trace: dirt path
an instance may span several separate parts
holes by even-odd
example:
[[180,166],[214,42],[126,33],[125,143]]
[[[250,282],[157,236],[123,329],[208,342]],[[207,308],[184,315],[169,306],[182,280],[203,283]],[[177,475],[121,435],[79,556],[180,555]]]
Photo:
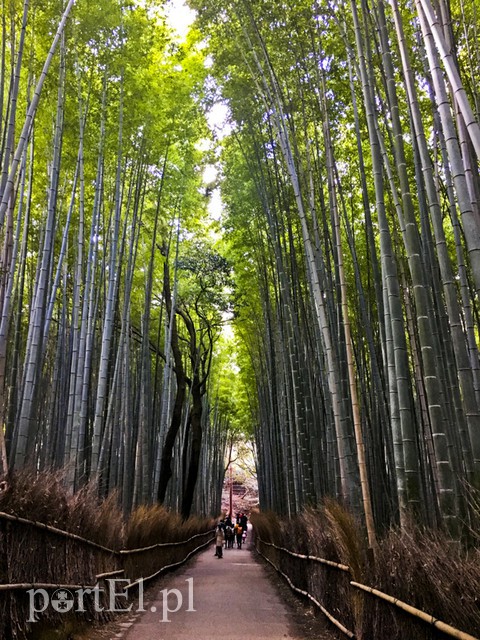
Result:
[[214,556],[215,547],[211,546],[182,570],[164,577],[155,587],[148,590],[144,604],[145,613],[132,614],[110,627],[110,635],[105,628],[100,637],[115,640],[237,640],[304,640],[308,638],[321,638],[325,640],[332,640],[335,636],[325,629],[324,623],[314,619],[310,612],[293,599],[293,605],[287,594],[276,586],[263,562],[259,562],[250,548],[224,550],[222,560]]

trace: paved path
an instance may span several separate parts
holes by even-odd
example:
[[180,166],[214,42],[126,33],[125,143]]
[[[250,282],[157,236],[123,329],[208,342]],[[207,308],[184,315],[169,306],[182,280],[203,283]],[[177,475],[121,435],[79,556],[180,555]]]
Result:
[[219,559],[214,556],[215,547],[211,546],[184,569],[173,574],[145,603],[146,612],[137,617],[133,625],[117,636],[125,640],[257,640],[301,640],[301,633],[289,619],[288,610],[267,577],[265,568],[255,560],[252,553],[248,548],[224,550],[223,559]]

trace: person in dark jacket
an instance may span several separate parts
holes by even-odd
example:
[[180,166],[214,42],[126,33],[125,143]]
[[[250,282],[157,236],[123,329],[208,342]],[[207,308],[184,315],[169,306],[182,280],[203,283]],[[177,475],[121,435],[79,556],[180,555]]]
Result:
[[244,533],[246,533],[248,529],[248,519],[245,513],[242,513],[240,517],[240,523],[242,527]]

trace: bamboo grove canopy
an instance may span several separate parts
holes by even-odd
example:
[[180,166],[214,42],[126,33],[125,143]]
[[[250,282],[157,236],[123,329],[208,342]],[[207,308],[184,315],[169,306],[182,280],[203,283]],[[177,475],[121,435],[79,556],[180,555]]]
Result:
[[[480,364],[478,350],[480,270],[480,83],[479,16],[474,0],[305,2],[190,0],[197,18],[185,41],[174,37],[157,3],[95,2],[23,4],[13,1],[2,6],[1,137],[0,405],[3,426],[0,437],[3,469],[62,467],[72,491],[94,479],[103,495],[117,488],[125,508],[160,499],[187,514],[218,510],[227,444],[254,431],[261,506],[291,515],[329,495],[340,499],[364,519],[372,546],[376,532],[413,514],[421,523],[444,526],[456,537],[468,530],[480,481]],[[209,128],[206,115],[223,103],[229,126]],[[216,165],[218,176],[206,187],[201,177],[206,165]],[[221,192],[221,213],[212,216],[211,202]],[[227,320],[234,327],[234,343],[221,331]]]
[[256,437],[262,505],[290,514],[328,494],[342,499],[365,518],[372,544],[377,530],[411,513],[423,523],[444,524],[455,536],[468,518],[472,490],[479,487],[480,454],[478,328],[478,291],[480,283],[479,139],[479,16],[474,2],[365,2],[248,2],[194,2],[200,29],[207,33],[213,64],[211,72],[232,112],[233,133],[224,144],[223,193],[227,211],[226,222],[237,286],[244,295],[236,326],[252,368],[252,394],[256,399]]

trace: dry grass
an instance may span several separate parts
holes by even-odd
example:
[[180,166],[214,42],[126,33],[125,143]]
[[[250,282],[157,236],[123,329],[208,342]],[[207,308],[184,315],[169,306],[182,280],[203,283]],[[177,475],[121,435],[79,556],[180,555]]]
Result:
[[369,556],[363,527],[338,503],[328,500],[320,510],[308,509],[296,518],[280,520],[275,514],[263,513],[251,517],[256,532],[261,538],[300,553],[307,553],[345,564],[351,568],[351,575],[315,562],[297,559],[266,545],[261,545],[261,551],[285,573],[297,587],[307,590],[348,628],[355,632],[357,638],[387,638],[391,640],[445,638],[430,627],[396,608],[350,586],[349,581],[353,580],[379,589],[468,633],[477,635],[480,628],[480,551],[477,547],[465,550],[438,531],[426,531],[411,523],[403,531],[391,530],[380,541],[375,561]]
[[171,511],[160,505],[152,505],[138,507],[130,516],[126,524],[125,545],[127,549],[141,548],[161,542],[176,542],[185,540],[194,535],[211,529],[215,524],[208,518],[202,518],[194,516],[184,521],[179,514]]
[[122,548],[124,540],[124,527],[123,518],[114,493],[105,500],[99,500],[94,487],[88,486],[72,496],[65,489],[62,472],[42,473],[23,472],[10,475],[4,490],[0,492],[0,511],[49,525],[81,536],[99,544],[115,549]]
[[126,529],[126,548],[141,548],[153,544],[157,541],[172,542],[176,533],[182,524],[181,517],[177,514],[170,512],[162,506],[157,505],[155,506],[142,506],[136,509],[131,515],[128,521]]
[[[196,534],[211,531],[215,522],[208,518],[192,517],[184,521],[179,514],[172,512],[160,505],[138,507],[131,515],[126,525],[126,549],[139,549],[161,543],[180,542],[185,541]],[[126,576],[133,580],[139,577],[152,575],[159,568],[179,562],[200,543],[207,541],[208,537],[199,540],[195,539],[184,545],[162,547],[126,556],[124,563]]]
[[369,580],[375,581],[378,588],[466,632],[477,635],[480,628],[480,553],[478,549],[464,550],[440,532],[423,530],[412,523],[406,531],[393,530],[381,541],[375,569]]
[[256,533],[262,540],[279,545],[284,542],[285,534],[285,530],[283,526],[284,522],[275,512],[271,511],[265,512],[256,512],[251,514],[250,518]]

